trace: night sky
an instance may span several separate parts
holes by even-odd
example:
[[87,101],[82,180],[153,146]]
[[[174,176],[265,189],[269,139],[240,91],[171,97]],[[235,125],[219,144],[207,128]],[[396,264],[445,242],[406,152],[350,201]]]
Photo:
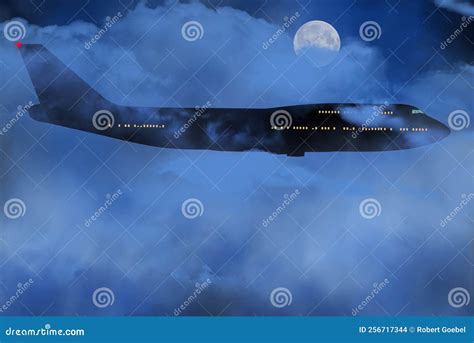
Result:
[[[171,315],[208,279],[209,284],[179,315],[350,315],[381,283],[385,284],[357,315],[474,315],[474,304],[452,306],[449,292],[460,287],[464,295],[474,295],[474,203],[469,195],[474,193],[474,158],[472,122],[436,144],[405,151],[361,153],[310,153],[300,159],[257,152],[237,153],[171,150],[138,145],[35,121],[26,114],[0,135],[0,205],[17,198],[23,200],[23,216],[12,218],[0,212],[0,307],[17,292],[18,285],[33,279],[32,285],[0,315]],[[10,1],[0,3],[0,29],[13,19],[23,23],[27,31],[23,43],[42,43],[105,98],[129,106],[196,107],[210,101],[214,107],[263,107],[332,102],[376,103],[402,103],[415,106],[448,126],[450,113],[461,110],[469,121],[474,111],[474,20],[444,48],[440,47],[474,12],[474,2],[457,0],[413,1],[215,1]],[[0,41],[0,129],[5,128],[21,107],[38,100],[17,47],[2,35]],[[311,20],[326,21],[338,31],[342,47],[333,63],[323,67],[293,52],[293,36],[301,25]],[[187,21],[197,21],[203,26],[203,38],[191,42],[183,39],[181,28]],[[376,21],[382,30],[379,39],[366,42],[358,32],[365,21]],[[124,15],[88,50],[84,45],[104,26],[106,19],[120,12]],[[261,46],[297,11],[301,16],[267,50]],[[202,204],[201,217],[188,218],[182,214],[182,203],[193,197]],[[378,216],[368,220],[358,210],[365,199],[376,199],[380,206]],[[284,287],[292,302],[280,307],[272,304],[272,291]],[[269,225],[261,224],[297,189],[299,194]],[[84,223],[120,189],[119,197],[90,226]],[[104,286],[115,301],[99,307],[93,293]],[[452,217],[445,226],[440,223],[448,216]]]

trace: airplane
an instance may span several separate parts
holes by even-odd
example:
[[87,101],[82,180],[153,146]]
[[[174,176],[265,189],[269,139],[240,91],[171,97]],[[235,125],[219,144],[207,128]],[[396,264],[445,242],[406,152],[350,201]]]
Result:
[[164,148],[227,151],[231,152],[260,151],[291,156],[301,156],[313,152],[360,152],[391,151],[415,148],[440,141],[450,134],[449,127],[430,117],[414,106],[399,104],[379,104],[329,103],[287,106],[275,108],[214,108],[209,101],[203,106],[192,108],[122,106],[107,99],[96,91],[41,44],[24,44],[20,50],[39,101],[29,112],[32,118],[39,121],[135,143]]

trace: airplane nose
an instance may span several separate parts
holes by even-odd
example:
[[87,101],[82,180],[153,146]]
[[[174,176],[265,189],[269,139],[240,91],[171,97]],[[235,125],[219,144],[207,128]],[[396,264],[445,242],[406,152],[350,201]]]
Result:
[[432,117],[424,111],[416,107],[412,106],[408,106],[407,110],[408,114],[409,121],[412,125],[424,127],[429,129],[426,136],[428,143],[434,143],[442,140],[450,135],[451,131],[449,127],[440,121]]
[[451,131],[451,129],[446,125],[442,123],[440,124],[442,125],[444,134],[445,134],[443,138],[444,138],[450,135]]
[[429,119],[432,123],[431,127],[432,127],[431,131],[431,135],[432,135],[434,141],[440,141],[447,137],[451,134],[451,131],[449,127],[443,123],[435,119],[431,118]]

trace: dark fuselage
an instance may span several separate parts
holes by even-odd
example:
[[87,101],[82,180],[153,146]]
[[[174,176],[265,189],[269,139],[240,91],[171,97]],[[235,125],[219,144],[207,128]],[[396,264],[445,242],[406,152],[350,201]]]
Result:
[[334,151],[382,151],[408,149],[436,142],[449,134],[449,129],[441,123],[431,118],[418,109],[409,105],[391,104],[370,105],[366,104],[321,104],[288,106],[260,109],[214,108],[209,102],[200,108],[165,108],[133,107],[117,105],[101,96],[41,45],[28,45],[22,50],[29,73],[41,104],[32,108],[30,113],[33,118],[44,122],[94,133],[141,144],[160,147],[183,149],[201,149],[223,151],[243,151],[256,150],[301,157],[307,152]]

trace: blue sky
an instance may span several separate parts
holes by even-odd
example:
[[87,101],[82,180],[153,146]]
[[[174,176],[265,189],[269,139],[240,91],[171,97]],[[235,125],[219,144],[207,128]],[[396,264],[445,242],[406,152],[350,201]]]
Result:
[[[457,131],[439,144],[410,150],[385,153],[314,153],[301,158],[279,157],[264,153],[230,153],[166,150],[136,145],[37,122],[25,115],[0,140],[1,204],[14,197],[25,201],[26,215],[15,220],[0,216],[0,304],[15,293],[17,284],[32,278],[35,284],[5,313],[31,315],[169,315],[192,294],[196,283],[211,279],[212,285],[184,311],[183,315],[348,315],[372,291],[373,285],[387,278],[390,284],[360,313],[364,315],[473,315],[473,304],[455,309],[446,302],[449,290],[461,286],[473,294],[472,273],[473,260],[472,237],[473,204],[468,204],[446,228],[438,223],[462,202],[462,195],[473,193],[472,127]],[[391,8],[386,1],[375,5],[364,1],[290,2],[226,1],[216,8],[208,2],[176,2],[135,3],[125,10],[120,3],[91,2],[81,10],[82,2],[71,2],[67,8],[48,1],[35,13],[23,2],[3,3],[1,21],[21,20],[28,30],[24,42],[43,43],[97,91],[117,103],[140,106],[196,106],[211,101],[214,107],[260,107],[325,102],[406,103],[417,107],[446,124],[450,113],[458,109],[473,114],[472,26],[444,50],[439,47],[470,11],[453,0],[440,3],[406,1]],[[17,48],[2,37],[0,44],[0,70],[6,81],[0,91],[0,117],[2,126],[10,120],[18,107],[37,100]],[[308,20],[325,20],[335,27],[341,38],[341,51],[333,63],[321,69],[292,51],[293,34]],[[104,24],[106,15],[113,17],[119,10],[125,14],[89,51],[83,47]],[[367,20],[377,21],[383,30],[380,39],[368,43],[359,37],[359,26]],[[189,43],[180,35],[183,23],[197,19],[204,28],[203,39]],[[298,11],[302,15],[268,50],[261,47],[279,28],[284,18]],[[115,295],[114,305],[100,309],[90,300],[95,289],[108,286]],[[292,305],[280,309],[270,305],[271,290],[283,286],[292,292]],[[359,204],[366,198],[375,198],[381,203],[381,215],[369,221],[359,214]],[[189,198],[198,198],[204,206],[204,214],[194,220],[183,217],[181,203]],[[264,220],[297,188],[301,193],[268,228],[261,227]],[[85,228],[84,223],[118,188],[123,193],[93,225]]]

